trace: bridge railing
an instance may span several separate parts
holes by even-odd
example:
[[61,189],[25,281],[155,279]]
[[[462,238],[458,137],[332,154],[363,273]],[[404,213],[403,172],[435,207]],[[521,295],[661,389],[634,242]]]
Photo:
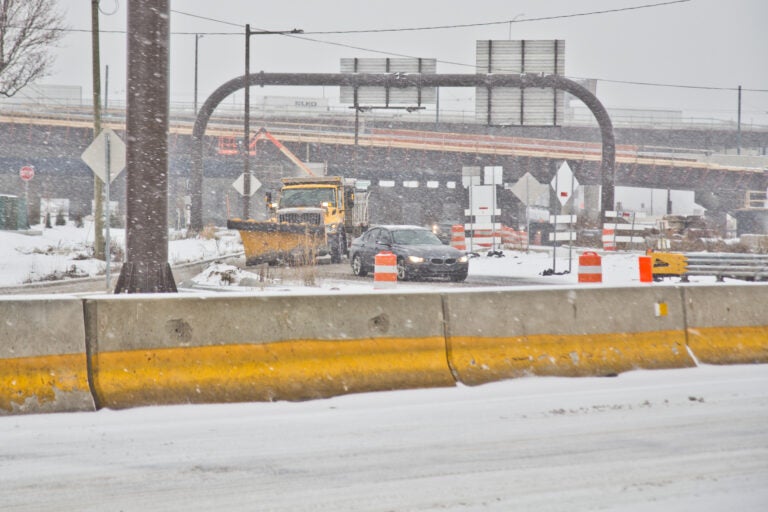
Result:
[[[398,119],[409,122],[429,124],[447,123],[470,124],[484,124],[485,117],[479,116],[472,110],[440,108],[439,113],[431,107],[426,109],[409,112],[402,110],[377,110],[361,113],[360,120],[375,125],[377,119],[382,120]],[[640,112],[629,116],[621,112],[609,112],[614,127],[643,127],[659,129],[737,129],[734,121],[714,118],[696,117],[655,118],[652,111],[645,117]],[[0,115],[12,113],[24,113],[44,118],[49,116],[56,119],[66,116],[78,118],[91,115],[92,107],[90,103],[83,102],[79,105],[51,100],[45,103],[32,101],[24,102],[7,99],[0,101]],[[253,116],[271,117],[328,118],[350,120],[354,118],[354,110],[345,105],[326,105],[321,108],[307,108],[295,107],[287,108],[283,106],[252,103],[251,110]],[[170,109],[172,118],[194,122],[195,114],[193,102],[171,102]],[[218,106],[215,114],[217,118],[241,118],[244,107],[243,103],[225,101]],[[563,119],[563,126],[583,127],[597,126],[592,118],[574,114]],[[125,109],[125,101],[113,100],[103,114],[123,117]],[[746,122],[742,122],[741,127],[744,131],[768,131],[768,126]]]

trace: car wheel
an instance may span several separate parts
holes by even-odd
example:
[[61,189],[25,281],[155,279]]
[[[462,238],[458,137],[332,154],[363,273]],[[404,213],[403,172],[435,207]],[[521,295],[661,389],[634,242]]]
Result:
[[461,282],[465,281],[467,277],[467,273],[457,273],[459,274],[454,274],[450,276],[450,280],[453,282]]
[[360,255],[356,254],[352,259],[351,265],[354,276],[365,277],[368,273],[364,268],[362,263],[362,259]]
[[405,265],[403,258],[398,258],[397,263],[397,279],[400,281],[406,281],[410,279],[410,276]]

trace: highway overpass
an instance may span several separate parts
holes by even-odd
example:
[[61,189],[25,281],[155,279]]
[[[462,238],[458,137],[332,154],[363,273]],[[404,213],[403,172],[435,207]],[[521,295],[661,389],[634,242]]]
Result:
[[[461,216],[467,200],[460,184],[463,166],[501,166],[504,170],[503,183],[513,183],[528,171],[542,183],[548,183],[565,159],[582,185],[600,185],[601,137],[597,128],[560,127],[540,128],[518,127],[490,127],[474,124],[419,124],[393,120],[362,123],[356,135],[352,113],[344,118],[332,117],[252,119],[252,131],[265,127],[304,161],[325,163],[327,172],[371,181],[373,193],[372,217],[375,222],[409,222],[424,223]],[[616,185],[696,191],[697,201],[716,217],[744,206],[745,191],[768,189],[768,173],[759,164],[723,165],[707,159],[707,155],[733,146],[735,133],[724,130],[662,130],[616,129]],[[0,112],[0,194],[28,195],[33,216],[41,198],[69,197],[72,215],[89,213],[93,175],[79,157],[92,139],[91,113],[68,110],[41,115]],[[243,170],[241,118],[222,115],[211,119],[204,140],[203,221],[221,224],[229,215],[239,215],[240,201],[231,185]],[[173,116],[170,135],[169,194],[170,220],[177,220],[189,189],[192,116]],[[279,188],[279,177],[296,174],[296,167],[271,144],[260,142],[251,158],[251,169],[263,186],[254,197],[251,210],[257,217],[264,214],[259,193]],[[518,217],[522,205],[509,190],[501,190],[502,221],[513,224]],[[745,147],[768,148],[768,131],[743,132],[741,141]],[[124,126],[121,112],[107,113],[104,124],[123,135]],[[113,182],[113,198],[124,208],[124,175]],[[25,186],[17,174],[23,165],[34,165],[36,177]],[[393,183],[393,187],[378,187],[381,181]]]

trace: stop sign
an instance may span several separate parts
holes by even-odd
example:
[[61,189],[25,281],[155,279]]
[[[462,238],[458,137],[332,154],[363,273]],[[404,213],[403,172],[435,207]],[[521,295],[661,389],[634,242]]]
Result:
[[22,180],[27,181],[31,180],[34,176],[34,167],[32,166],[24,166],[22,167],[21,167],[19,175]]

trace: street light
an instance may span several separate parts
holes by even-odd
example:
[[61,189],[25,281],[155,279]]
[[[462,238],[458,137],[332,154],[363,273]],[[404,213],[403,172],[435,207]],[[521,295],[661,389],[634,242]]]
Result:
[[257,35],[296,34],[302,34],[304,30],[294,29],[286,31],[251,31],[250,24],[246,24],[245,29],[245,67],[244,132],[243,145],[244,157],[243,190],[243,220],[249,219],[249,209],[251,192],[250,189],[251,174],[249,166],[249,159],[250,153],[249,149],[250,139],[250,87],[249,83],[250,71],[250,35]]
[[194,115],[197,116],[198,111],[197,107],[198,91],[198,43],[199,39],[204,37],[203,34],[195,34],[195,46],[194,77]]

